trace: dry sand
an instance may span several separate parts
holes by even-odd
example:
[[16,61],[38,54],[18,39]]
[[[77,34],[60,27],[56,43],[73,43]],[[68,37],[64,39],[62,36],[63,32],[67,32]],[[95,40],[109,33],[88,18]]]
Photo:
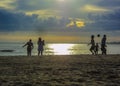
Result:
[[95,56],[91,55],[62,55],[58,56],[44,56],[40,57],[34,56],[33,57],[17,56],[12,57],[10,56],[1,56],[0,59],[0,86],[120,86],[120,55],[106,55],[108,56],[100,55]]

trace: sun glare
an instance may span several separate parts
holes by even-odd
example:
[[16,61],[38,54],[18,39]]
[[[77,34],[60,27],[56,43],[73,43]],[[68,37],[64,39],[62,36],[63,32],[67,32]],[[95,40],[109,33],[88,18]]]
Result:
[[85,25],[85,23],[81,21],[76,21],[76,26],[79,27],[84,27]]
[[51,43],[50,48],[52,48],[54,52],[58,55],[70,54],[70,53],[69,49],[74,45],[72,44],[52,44]]
[[64,2],[66,0],[57,0],[60,2]]

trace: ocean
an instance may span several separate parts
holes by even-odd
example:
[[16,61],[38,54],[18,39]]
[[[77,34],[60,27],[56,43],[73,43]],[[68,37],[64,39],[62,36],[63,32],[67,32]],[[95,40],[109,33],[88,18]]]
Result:
[[[87,54],[91,54],[89,50],[90,46],[87,45],[89,44],[83,44],[77,43],[79,44],[73,43],[46,43],[44,47],[44,50],[43,55],[74,55]],[[12,42],[0,42],[0,52],[0,56],[25,56],[27,54],[26,47],[23,48],[22,45],[23,47],[24,43]],[[107,53],[110,54],[120,54],[120,44],[107,44]],[[34,49],[32,51],[32,55],[35,56],[37,55],[37,43],[34,43]],[[13,52],[1,52],[3,50],[13,50]],[[101,54],[100,48],[99,50],[99,54]]]

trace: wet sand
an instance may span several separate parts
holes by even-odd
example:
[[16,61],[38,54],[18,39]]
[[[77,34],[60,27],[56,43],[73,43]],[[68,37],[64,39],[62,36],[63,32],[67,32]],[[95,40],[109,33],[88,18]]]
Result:
[[54,55],[56,56],[45,56],[39,57],[35,56],[31,57],[23,56],[0,56],[0,86],[120,86],[120,55],[106,55],[108,56],[100,55],[95,56],[91,55],[58,55],[60,56]]

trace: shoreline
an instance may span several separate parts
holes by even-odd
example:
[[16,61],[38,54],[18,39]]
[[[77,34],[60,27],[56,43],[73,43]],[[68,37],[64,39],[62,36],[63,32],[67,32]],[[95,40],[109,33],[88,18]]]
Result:
[[105,57],[112,56],[120,56],[120,54],[112,54],[104,55],[100,54],[96,55],[86,54],[80,54],[76,55],[45,55],[39,56],[35,55],[31,56],[21,55],[14,55],[8,56],[10,55],[6,56],[8,55],[4,56],[5,55],[1,56],[0,57],[43,57],[56,56],[67,56],[65,57],[70,56],[74,56],[72,57],[77,56],[97,56],[95,57],[100,56],[107,56]]

